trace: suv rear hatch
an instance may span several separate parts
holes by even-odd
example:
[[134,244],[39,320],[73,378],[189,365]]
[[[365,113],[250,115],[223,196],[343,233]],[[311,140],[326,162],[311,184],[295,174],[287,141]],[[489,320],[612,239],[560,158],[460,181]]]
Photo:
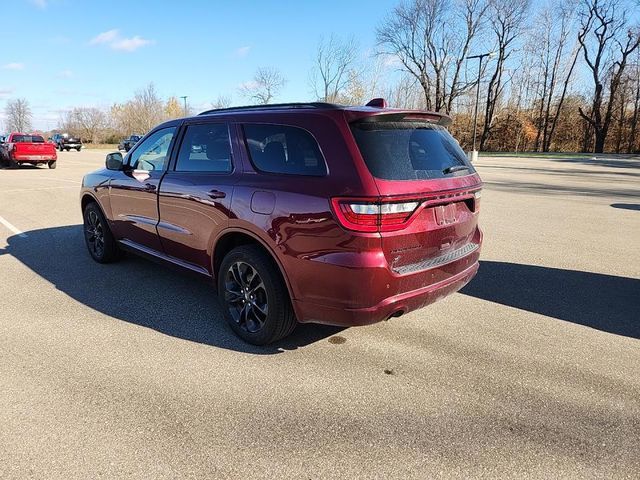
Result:
[[349,124],[364,161],[373,177],[380,197],[362,202],[355,201],[341,202],[338,208],[359,223],[363,221],[374,222],[381,236],[382,248],[388,264],[395,274],[404,275],[446,265],[438,275],[432,275],[432,281],[436,282],[458,273],[469,266],[467,261],[455,263],[478,249],[481,235],[477,227],[481,181],[475,170],[458,144],[443,126],[434,121],[433,115],[401,114],[396,113],[364,117]]

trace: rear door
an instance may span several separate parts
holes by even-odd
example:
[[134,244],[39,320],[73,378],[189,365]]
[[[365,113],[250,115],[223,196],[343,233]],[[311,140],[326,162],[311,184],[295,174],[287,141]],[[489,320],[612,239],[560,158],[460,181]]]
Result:
[[115,173],[109,185],[110,200],[113,217],[113,230],[116,237],[137,247],[142,246],[157,251],[162,251],[156,227],[159,220],[157,195],[160,181],[166,170],[171,150],[175,141],[176,126],[159,129],[152,133],[127,155],[125,162],[126,166],[125,170]]
[[[470,254],[479,247],[480,233],[477,227],[478,216],[480,179],[461,148],[444,127],[420,119],[407,121],[382,116],[351,124],[351,128],[363,158],[376,183],[381,197],[380,226],[383,249],[388,263],[395,273],[402,275],[450,264]],[[467,267],[463,262],[447,270],[446,276],[453,275]]]
[[159,197],[160,221],[158,225],[158,231],[166,254],[211,273],[211,250],[214,239],[228,224],[233,188],[239,173],[233,158],[229,125],[223,122],[192,121],[186,124],[175,160],[161,183]]

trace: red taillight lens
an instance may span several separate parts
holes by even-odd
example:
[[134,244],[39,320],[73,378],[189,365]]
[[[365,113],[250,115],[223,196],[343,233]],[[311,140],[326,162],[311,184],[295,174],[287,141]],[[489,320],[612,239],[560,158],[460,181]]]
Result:
[[419,206],[421,202],[416,200],[397,202],[399,201],[383,201],[376,199],[364,199],[333,198],[332,202],[335,213],[342,226],[350,230],[362,232],[376,232],[400,230],[408,225],[414,213]]
[[482,190],[478,190],[474,192],[474,212],[478,212],[480,207],[481,191]]

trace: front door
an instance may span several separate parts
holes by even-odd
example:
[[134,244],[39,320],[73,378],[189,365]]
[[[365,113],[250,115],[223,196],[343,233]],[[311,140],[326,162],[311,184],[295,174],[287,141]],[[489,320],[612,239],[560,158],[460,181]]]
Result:
[[168,127],[157,130],[140,143],[129,153],[125,162],[125,168],[112,179],[109,186],[111,208],[113,217],[113,230],[116,238],[152,249],[161,252],[162,248],[157,233],[157,224],[159,219],[157,197],[159,185],[167,166],[177,127]]
[[224,123],[187,123],[174,166],[165,175],[160,186],[159,201],[160,221],[158,225],[158,232],[166,254],[196,266],[211,273],[211,251],[213,240],[228,224],[232,193],[237,173],[233,166],[230,136],[228,125]]

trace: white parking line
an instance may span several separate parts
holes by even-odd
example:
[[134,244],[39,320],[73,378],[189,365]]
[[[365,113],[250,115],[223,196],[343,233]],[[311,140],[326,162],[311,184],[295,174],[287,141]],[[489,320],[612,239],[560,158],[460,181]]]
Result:
[[74,189],[74,190],[78,187],[72,186],[59,186],[57,187],[41,187],[25,188],[19,189],[3,190],[2,193],[11,193],[22,192],[43,191],[51,190],[66,189]]
[[15,234],[16,234],[20,237],[25,238],[27,237],[27,234],[26,234],[17,228],[1,216],[0,217],[0,223],[1,223],[7,228]]

